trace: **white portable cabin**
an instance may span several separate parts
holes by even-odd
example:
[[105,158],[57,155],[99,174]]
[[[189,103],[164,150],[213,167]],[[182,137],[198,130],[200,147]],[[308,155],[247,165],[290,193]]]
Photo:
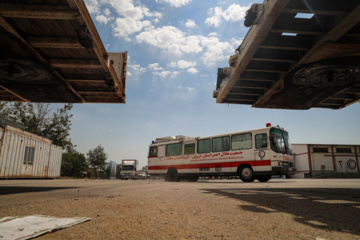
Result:
[[0,127],[0,178],[55,178],[60,176],[62,153],[63,148],[52,144],[51,140],[6,124],[5,127]]
[[293,176],[302,178],[308,175],[312,177],[330,175],[335,177],[342,176],[351,176],[360,175],[360,170],[359,166],[360,160],[360,145],[328,144],[292,144],[292,148],[295,156],[295,166],[298,172]]

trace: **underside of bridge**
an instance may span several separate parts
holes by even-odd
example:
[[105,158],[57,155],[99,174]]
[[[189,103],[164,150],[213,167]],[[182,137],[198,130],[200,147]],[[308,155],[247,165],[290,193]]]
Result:
[[83,1],[83,0],[1,0],[0,7],[0,101],[47,102],[76,103],[125,103],[126,99],[125,89],[126,83],[127,52],[121,53],[107,53]]
[[[245,24],[250,26],[248,33],[234,55],[229,58],[229,67],[219,68],[218,73],[217,85],[213,95],[217,103],[243,104],[258,108],[297,109],[324,108],[341,109],[360,100],[360,2],[356,0],[343,1],[331,0],[273,0],[263,2],[263,4],[254,4],[248,12]],[[250,15],[255,16],[250,19]]]

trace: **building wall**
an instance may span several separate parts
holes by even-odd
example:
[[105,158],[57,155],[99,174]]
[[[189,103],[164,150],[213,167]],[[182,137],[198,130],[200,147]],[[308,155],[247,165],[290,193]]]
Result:
[[[340,173],[358,173],[359,171],[359,163],[360,157],[359,153],[360,147],[358,146],[339,146],[337,145],[332,148],[334,148],[334,152],[335,162],[336,171]],[[351,152],[346,152],[342,151],[343,149],[348,150],[349,148]]]
[[304,178],[304,174],[310,172],[309,164],[308,149],[307,144],[292,144],[292,148],[294,153],[294,156],[295,166],[297,170],[296,174],[293,176],[291,177],[298,178]]
[[[51,178],[60,176],[60,171],[62,155],[62,148],[57,146],[53,145],[51,140],[39,136],[8,125],[5,127],[0,129],[0,177],[13,178]],[[26,148],[33,149],[33,163],[25,161]]]
[[[312,171],[335,171],[333,161],[332,153],[332,149],[330,145],[309,145],[311,162],[311,167]],[[328,151],[326,152],[316,152],[316,149],[325,149]]]

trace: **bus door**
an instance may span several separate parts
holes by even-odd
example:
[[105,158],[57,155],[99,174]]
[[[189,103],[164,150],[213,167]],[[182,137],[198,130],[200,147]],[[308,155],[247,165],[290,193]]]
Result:
[[255,134],[255,139],[254,158],[255,162],[254,164],[255,166],[260,165],[255,161],[267,160],[265,159],[270,159],[268,148],[268,133],[259,133]]
[[166,145],[159,145],[158,148],[158,154],[159,162],[163,164],[165,164],[166,156],[165,157],[166,149]]

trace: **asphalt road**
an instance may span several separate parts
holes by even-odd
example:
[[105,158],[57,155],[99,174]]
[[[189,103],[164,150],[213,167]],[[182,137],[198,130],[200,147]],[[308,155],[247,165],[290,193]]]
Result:
[[255,182],[251,183],[244,183],[239,180],[201,180],[197,182],[166,182],[159,180],[139,180],[135,181],[107,180],[62,180],[0,180],[0,218],[11,216],[43,215],[59,217],[90,217],[90,221],[43,235],[38,239],[302,239],[306,240],[337,239],[360,239],[360,179],[273,179],[266,183]]

